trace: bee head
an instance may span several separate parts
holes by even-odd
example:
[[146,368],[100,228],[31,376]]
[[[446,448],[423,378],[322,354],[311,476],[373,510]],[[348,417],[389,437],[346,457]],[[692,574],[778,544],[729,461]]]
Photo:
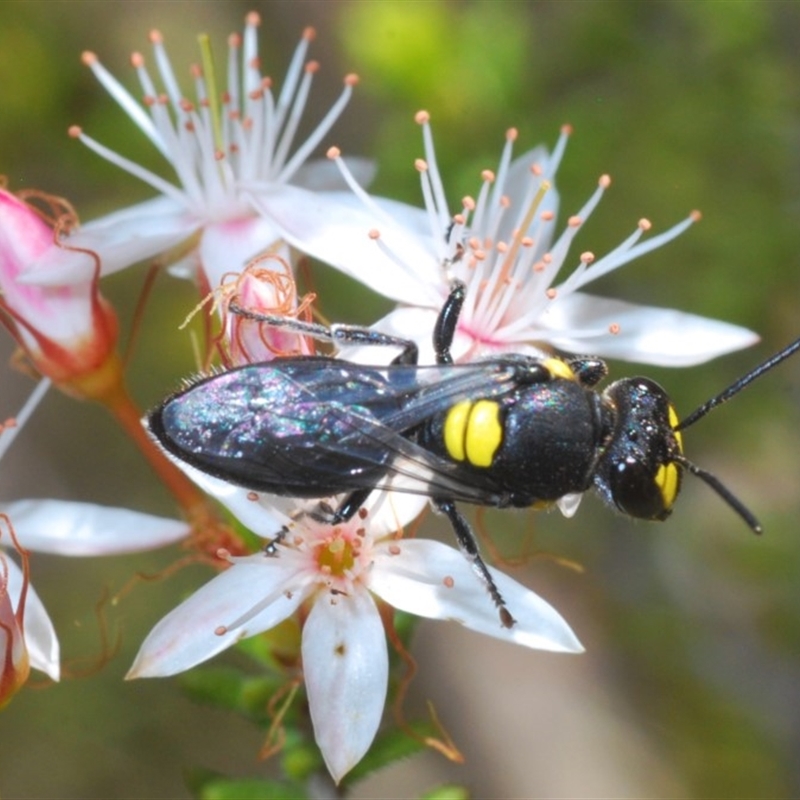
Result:
[[628,516],[650,520],[665,520],[671,512],[681,486],[681,468],[684,464],[681,434],[676,431],[679,421],[675,410],[663,388],[648,378],[636,377],[616,381],[603,392],[603,399],[613,410],[614,423],[596,469],[594,483],[604,500]]

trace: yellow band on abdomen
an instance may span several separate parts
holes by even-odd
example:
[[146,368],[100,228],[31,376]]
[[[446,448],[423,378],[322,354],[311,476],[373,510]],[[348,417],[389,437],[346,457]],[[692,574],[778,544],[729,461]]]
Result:
[[444,425],[444,440],[446,449],[451,458],[457,461],[467,461],[474,466],[485,467],[491,466],[495,454],[502,443],[503,431],[500,419],[500,409],[497,402],[489,400],[480,400],[476,402],[465,400],[453,406],[447,416]]

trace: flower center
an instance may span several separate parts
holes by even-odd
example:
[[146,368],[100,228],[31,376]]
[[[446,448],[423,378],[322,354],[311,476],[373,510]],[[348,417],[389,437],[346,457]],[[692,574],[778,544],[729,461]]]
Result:
[[315,559],[320,573],[331,578],[346,579],[353,578],[352,574],[360,549],[359,540],[346,537],[340,529],[335,529],[332,535],[316,546],[315,551]]

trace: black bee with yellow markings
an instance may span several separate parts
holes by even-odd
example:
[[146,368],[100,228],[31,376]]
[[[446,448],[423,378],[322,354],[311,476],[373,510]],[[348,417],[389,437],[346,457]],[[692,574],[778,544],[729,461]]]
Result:
[[236,306],[235,313],[301,334],[336,343],[399,346],[403,352],[388,366],[367,366],[325,356],[286,357],[238,368],[198,380],[160,404],[146,420],[151,433],[169,454],[205,473],[253,491],[302,498],[344,497],[335,509],[322,500],[312,515],[333,525],[351,519],[374,489],[429,495],[434,508],[448,516],[461,548],[488,589],[507,628],[514,622],[482,559],[472,531],[455,504],[461,502],[496,507],[544,507],[594,487],[606,503],[631,517],[662,521],[672,512],[684,469],[704,479],[757,533],[762,529],[753,515],[716,478],[685,459],[680,432],[800,348],[799,339],[680,421],[664,389],[644,376],[619,380],[600,393],[593,388],[607,373],[605,362],[594,358],[539,358],[510,354],[468,364],[453,364],[450,350],[464,298],[465,286],[456,282],[434,328],[437,365],[420,366],[414,343],[358,327],[320,325],[258,314]]

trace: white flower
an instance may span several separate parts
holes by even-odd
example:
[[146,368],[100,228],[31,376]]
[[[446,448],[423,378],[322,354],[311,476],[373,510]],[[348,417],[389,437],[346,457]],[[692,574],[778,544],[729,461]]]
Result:
[[[70,240],[70,244],[91,250],[100,256],[104,275],[167,251],[187,257],[183,264],[193,276],[199,266],[212,289],[225,272],[242,269],[249,259],[269,248],[277,251],[280,233],[272,223],[255,212],[251,196],[241,187],[261,181],[274,192],[291,182],[315,189],[324,188],[330,179],[342,186],[337,171],[327,162],[317,165],[305,162],[345,108],[357,79],[353,74],[345,77],[343,93],[304,141],[296,146],[295,138],[318,64],[303,61],[315,31],[307,28],[293,56],[279,96],[273,95],[271,79],[261,74],[257,38],[260,17],[254,12],[247,15],[244,36],[230,36],[226,92],[218,95],[211,58],[204,59],[204,68],[194,67],[195,101],[191,101],[182,92],[158,31],[150,33],[160,85],[150,75],[143,56],[135,52],[132,58],[144,97],[141,103],[103,67],[95,53],[84,53],[83,59],[107,91],[175,170],[176,184],[135,163],[93,139],[75,125],[69,132],[103,157],[153,187],[160,196],[85,224]],[[67,283],[87,275],[87,258],[76,255],[47,276],[31,279]]]
[[417,121],[423,128],[426,158],[417,160],[425,204],[424,210],[367,195],[348,173],[335,148],[328,155],[339,163],[353,190],[348,209],[340,197],[312,197],[298,188],[271,199],[261,209],[270,214],[293,245],[334,266],[381,293],[405,305],[374,326],[387,333],[414,338],[422,348],[425,361],[431,358],[430,331],[455,276],[468,284],[467,300],[461,315],[453,351],[458,360],[506,352],[540,354],[542,344],[568,351],[676,367],[695,364],[754,343],[758,337],[744,328],[669,309],[634,305],[617,300],[588,295],[580,291],[585,285],[677,237],[699,217],[698,213],[649,240],[640,238],[652,225],[641,219],[633,233],[614,250],[599,258],[586,251],[571,263],[572,273],[558,284],[555,279],[567,262],[571,242],[600,200],[611,179],[601,176],[597,190],[578,213],[570,217],[563,232],[555,238],[555,214],[559,200],[551,184],[564,150],[569,130],[565,128],[552,154],[540,147],[512,161],[512,148],[517,132],[510,129],[497,171],[484,170],[478,196],[464,198],[457,214],[450,213],[436,161],[427,112],[418,112]]
[[[11,660],[14,665],[25,664],[24,676],[13,689],[18,688],[27,676],[27,664],[58,681],[60,675],[59,644],[53,625],[42,602],[28,581],[26,550],[69,556],[115,555],[143,551],[170,544],[186,537],[191,531],[186,523],[120,508],[106,507],[88,503],[47,499],[28,499],[0,503],[0,512],[8,530],[0,529],[0,547],[20,553],[22,567],[0,549],[0,660],[10,669],[8,653],[13,650],[25,655]],[[0,459],[29,418],[49,387],[49,380],[42,380],[14,420],[0,427]],[[3,675],[0,675],[0,706],[10,698],[2,695]],[[20,621],[16,627],[10,623],[11,613]]]
[[237,558],[221,553],[232,565],[161,620],[146,639],[127,677],[131,678],[165,676],[184,671],[204,661],[241,639],[267,631],[303,607],[302,662],[315,737],[332,777],[338,781],[364,756],[378,729],[387,692],[388,658],[385,636],[375,596],[401,610],[424,617],[453,620],[479,632],[525,646],[563,652],[581,652],[581,646],[561,616],[541,598],[504,574],[490,570],[517,623],[511,629],[501,627],[494,605],[466,559],[459,551],[435,541],[396,538],[395,531],[418,514],[425,500],[411,495],[375,493],[355,518],[333,528],[300,513],[299,501],[270,497],[261,497],[185,467],[188,474],[225,504],[254,531],[271,540],[280,530],[287,531],[281,543],[260,554]]

